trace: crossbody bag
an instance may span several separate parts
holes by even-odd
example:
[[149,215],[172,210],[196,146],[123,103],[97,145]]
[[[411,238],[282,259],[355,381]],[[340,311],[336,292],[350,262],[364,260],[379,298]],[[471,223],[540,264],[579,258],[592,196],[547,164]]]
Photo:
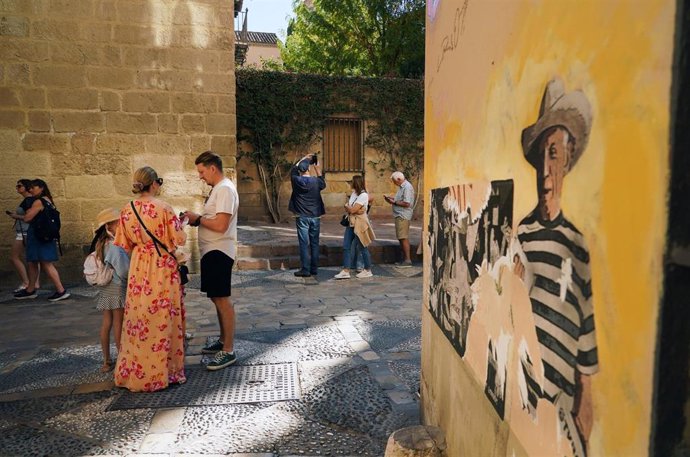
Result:
[[180,281],[182,285],[188,283],[189,279],[188,277],[189,273],[188,266],[180,264],[175,255],[171,252],[168,249],[161,241],[150,232],[141,218],[134,205],[133,200],[130,204],[132,209],[140,224],[144,229],[147,234],[153,242],[157,253],[160,257],[162,256],[160,251],[158,247],[159,246],[167,253],[174,258],[177,264],[177,268],[180,276]]

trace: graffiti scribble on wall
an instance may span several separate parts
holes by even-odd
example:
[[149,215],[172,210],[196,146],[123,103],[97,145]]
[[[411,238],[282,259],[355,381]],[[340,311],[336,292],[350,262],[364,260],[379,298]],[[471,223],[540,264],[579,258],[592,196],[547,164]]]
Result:
[[432,190],[428,236],[430,255],[425,257],[430,274],[428,307],[437,324],[483,385],[486,397],[502,419],[510,421],[514,432],[529,454],[585,456],[593,419],[590,377],[598,371],[589,253],[583,236],[562,213],[560,199],[565,177],[581,156],[588,142],[592,121],[590,106],[584,93],[578,91],[566,92],[560,78],[547,83],[537,121],[523,130],[521,142],[525,158],[536,170],[538,200],[535,208],[513,229],[513,181],[476,182]]

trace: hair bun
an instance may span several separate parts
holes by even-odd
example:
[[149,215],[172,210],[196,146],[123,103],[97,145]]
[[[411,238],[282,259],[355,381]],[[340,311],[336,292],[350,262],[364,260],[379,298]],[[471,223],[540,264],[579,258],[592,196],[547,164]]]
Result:
[[134,182],[132,185],[132,191],[135,193],[139,193],[143,191],[144,187],[145,187],[143,183],[139,182]]

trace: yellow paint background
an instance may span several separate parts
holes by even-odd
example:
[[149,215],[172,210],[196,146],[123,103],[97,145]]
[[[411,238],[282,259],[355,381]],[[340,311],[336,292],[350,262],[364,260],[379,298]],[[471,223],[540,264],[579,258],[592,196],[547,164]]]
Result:
[[[562,204],[566,216],[584,235],[590,247],[600,372],[593,377],[595,424],[591,439],[592,455],[646,455],[649,439],[656,326],[662,278],[662,256],[666,226],[666,193],[668,174],[670,93],[675,1],[665,0],[638,2],[607,1],[535,0],[485,1],[441,0],[435,19],[427,24],[427,51],[425,137],[425,194],[437,187],[483,179],[513,179],[515,186],[514,220],[515,226],[536,205],[535,172],[523,158],[519,140],[522,129],[535,121],[546,82],[558,74],[565,82],[566,90],[583,89],[592,106],[594,118],[590,141],[581,159],[565,180]],[[427,420],[438,421],[447,434],[454,435],[461,422],[476,413],[450,401],[462,397],[445,377],[459,369],[437,359],[451,357],[455,365],[462,362],[425,311],[423,330],[423,373],[424,413]],[[467,4],[463,33],[456,49],[446,52],[437,72],[444,37],[452,34],[454,12]],[[450,436],[449,443],[467,441],[471,438]],[[463,443],[464,451],[479,448]]]

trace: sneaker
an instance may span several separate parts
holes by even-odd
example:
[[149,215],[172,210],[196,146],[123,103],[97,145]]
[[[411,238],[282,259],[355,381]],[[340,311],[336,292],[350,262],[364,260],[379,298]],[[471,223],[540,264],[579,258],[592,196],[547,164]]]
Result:
[[219,340],[216,340],[215,342],[208,344],[202,348],[201,352],[205,354],[214,354],[220,351],[222,351],[223,347],[223,343]]
[[410,261],[403,261],[395,264],[396,267],[399,268],[408,268],[412,267],[412,262]]
[[234,352],[227,352],[220,350],[222,351],[217,352],[214,358],[207,364],[206,369],[212,371],[219,370],[235,363],[236,361],[236,356]]
[[15,294],[14,293],[14,298],[19,300],[24,299],[32,299],[37,297],[37,292],[34,290],[33,292],[29,292],[25,289],[22,289],[22,290]]
[[369,270],[363,269],[360,273],[356,274],[356,277],[359,278],[365,278],[372,277],[373,275],[373,273]]
[[22,285],[13,290],[13,294],[16,294],[26,289],[26,288],[27,287]]
[[311,275],[310,273],[302,270],[297,270],[299,271],[294,272],[294,276],[299,277],[310,277]]
[[66,289],[61,292],[56,292],[48,298],[49,301],[54,302],[55,302],[69,298],[71,295]]
[[342,271],[335,275],[334,278],[337,279],[350,279],[351,277],[350,273],[347,271],[342,270]]

